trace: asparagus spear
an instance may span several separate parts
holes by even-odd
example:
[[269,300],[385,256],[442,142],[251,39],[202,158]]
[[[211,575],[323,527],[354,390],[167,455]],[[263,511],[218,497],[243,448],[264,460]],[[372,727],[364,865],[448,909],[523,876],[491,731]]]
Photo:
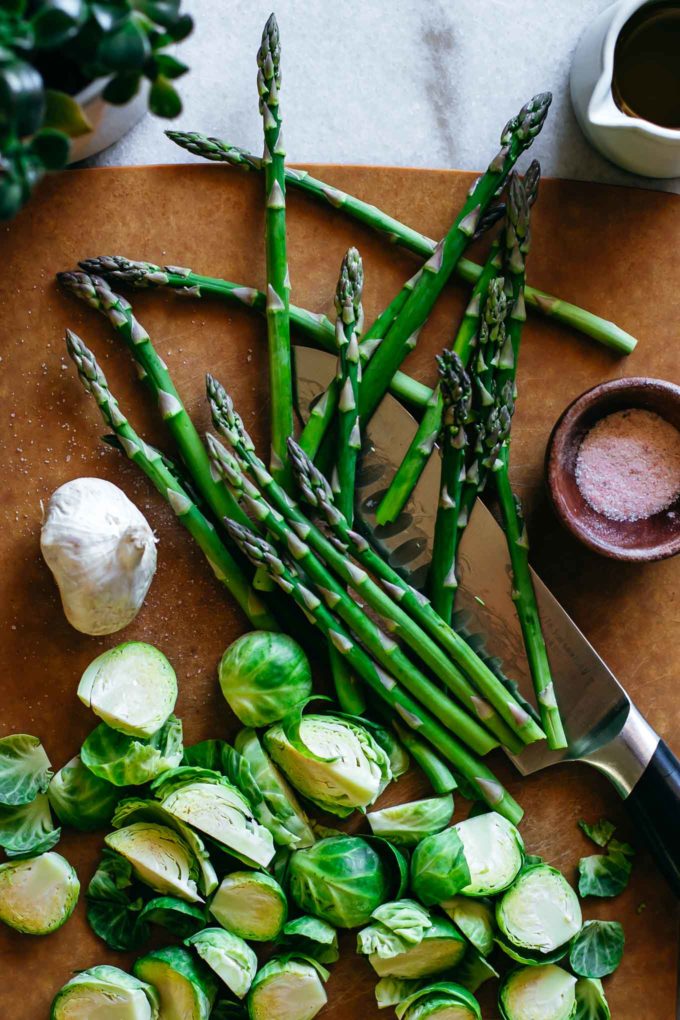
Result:
[[[430,258],[436,247],[436,241],[405,225],[376,207],[312,177],[307,171],[285,167],[286,183],[309,194],[325,203],[342,210],[351,217],[383,234],[389,240],[400,245],[424,258]],[[637,340],[615,324],[573,304],[538,289],[526,286],[526,302],[535,310],[570,327],[620,353],[629,354],[636,346]],[[166,131],[167,136],[178,145],[199,156],[243,169],[262,171],[262,160],[242,149],[215,138],[194,132]],[[455,268],[456,275],[474,285],[482,272],[482,267],[469,259],[461,258]]]
[[[121,285],[140,289],[167,287],[181,294],[197,298],[203,295],[215,296],[264,313],[266,309],[266,295],[257,289],[217,278],[203,276],[183,267],[157,265],[152,263],[131,260],[121,256],[102,256],[81,261],[80,266],[85,272],[95,274]],[[326,316],[290,305],[290,318],[292,325],[313,345],[331,353],[336,352],[334,327]],[[402,401],[415,406],[425,406],[431,395],[432,389],[398,371],[390,382],[390,391]],[[387,323],[391,321],[405,301],[414,281],[410,279],[402,291],[385,310],[364,337],[363,352],[366,356],[381,337]]]
[[453,592],[457,586],[456,569],[456,534],[461,494],[461,472],[464,478],[467,439],[465,429],[470,417],[472,389],[470,379],[459,356],[454,351],[445,351],[437,358],[444,409],[440,443],[442,450],[439,500],[435,524],[431,565],[428,583],[433,608],[445,621],[450,622],[453,608]]
[[366,708],[364,695],[360,682],[345,660],[332,643],[328,643],[328,652],[336,699],[342,710],[348,714],[362,716]]
[[263,118],[264,140],[263,164],[266,201],[265,240],[267,284],[266,314],[268,338],[271,415],[271,463],[274,474],[287,487],[291,479],[286,442],[293,433],[293,391],[290,340],[289,300],[290,282],[286,250],[286,233],[284,151],[279,100],[281,84],[279,29],[273,13],[266,22],[257,56],[258,70],[257,80],[260,112]]
[[360,255],[356,248],[350,248],[344,258],[335,298],[336,315],[336,339],[338,347],[338,362],[337,381],[339,392],[336,471],[337,483],[336,497],[338,504],[348,521],[352,522],[354,511],[354,498],[357,456],[361,446],[360,423],[358,413],[359,385],[361,374],[359,339],[362,327],[363,311],[361,300],[363,285],[363,267]]
[[453,791],[458,785],[455,777],[447,766],[436,754],[429,745],[421,740],[414,731],[401,725],[394,719],[392,725],[400,741],[424,774],[430,783],[434,792],[441,795]]
[[543,732],[526,711],[521,707],[491,670],[475,653],[472,649],[434,610],[427,599],[414,589],[381,557],[373,550],[365,538],[350,528],[345,519],[334,504],[333,494],[324,476],[294,441],[289,440],[290,456],[299,491],[307,503],[320,511],[332,533],[366,569],[372,575],[380,579],[383,588],[403,612],[431,636],[472,679],[478,689],[498,711],[526,744],[544,738]]
[[[302,513],[270,475],[262,461],[256,456],[253,444],[226,391],[215,379],[208,376],[208,394],[214,423],[217,430],[227,440],[245,468],[266,495],[270,503],[343,581],[358,592],[375,611],[392,622],[393,630],[472,712],[511,749],[519,744],[517,737],[526,744],[543,737],[542,731],[509,694],[495,676],[462,641],[466,651],[452,656],[454,663],[415,621],[412,614],[399,604],[364,571],[359,570],[335,544],[327,539]],[[298,456],[311,463],[292,439],[289,443],[293,467]],[[476,685],[477,691],[454,664],[459,658]],[[334,506],[332,511],[347,523]],[[320,473],[324,486],[329,485]]]
[[275,582],[292,597],[344,656],[375,694],[397,712],[404,722],[435,746],[471,784],[482,800],[514,823],[519,822],[523,811],[489,769],[478,759],[472,755],[446,730],[415,701],[397,685],[393,678],[382,671],[351,637],[341,622],[305,584],[296,567],[282,560],[271,545],[237,523],[228,521],[227,526],[233,539],[254,564],[266,566]]
[[[213,437],[208,437],[211,458],[215,471],[232,489],[243,503],[251,520],[258,521],[267,529],[279,548],[284,548],[327,604],[357,637],[375,660],[400,682],[421,703],[432,710],[440,721],[476,753],[483,755],[498,745],[497,741],[421,672],[407,657],[397,643],[384,632],[353,600],[299,534],[300,528],[294,532],[284,516],[273,509],[255,486],[245,478],[237,460]],[[311,530],[311,525],[305,521],[301,528]]]
[[92,353],[74,332],[66,330],[67,351],[75,363],[82,385],[95,399],[104,420],[113,430],[128,458],[138,465],[172,509],[180,522],[198,543],[218,580],[229,590],[256,629],[280,630],[276,621],[254,591],[238,565],[226,548],[212,525],[203,515],[188,492],[179,482],[176,473],[170,470],[163,456],[139,437],[121,411],[117,401],[110,391],[105,377]]

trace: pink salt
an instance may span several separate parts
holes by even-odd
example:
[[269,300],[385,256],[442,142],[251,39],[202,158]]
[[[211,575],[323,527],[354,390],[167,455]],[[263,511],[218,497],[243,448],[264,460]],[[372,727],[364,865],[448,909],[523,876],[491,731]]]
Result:
[[587,433],[579,449],[576,466],[576,480],[583,497],[595,511],[613,520],[632,521],[647,518],[669,507],[680,493],[680,431],[660,416],[647,410],[635,408],[611,414],[601,420]]

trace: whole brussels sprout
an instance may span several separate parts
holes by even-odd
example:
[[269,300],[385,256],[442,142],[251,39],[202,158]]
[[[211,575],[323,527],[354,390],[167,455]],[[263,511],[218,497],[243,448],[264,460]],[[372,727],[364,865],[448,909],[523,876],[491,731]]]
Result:
[[224,653],[218,669],[219,681],[223,696],[238,719],[247,727],[264,727],[285,717],[296,704],[308,698],[312,690],[312,678],[310,664],[301,646],[286,634],[262,631],[252,631],[240,637],[229,646]]

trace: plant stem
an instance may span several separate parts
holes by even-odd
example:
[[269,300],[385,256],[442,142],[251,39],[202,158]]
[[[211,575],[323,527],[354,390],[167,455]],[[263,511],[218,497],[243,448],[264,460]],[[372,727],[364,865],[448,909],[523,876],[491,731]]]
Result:
[[442,795],[451,792],[457,788],[457,781],[449,768],[438,756],[427,743],[421,741],[414,731],[401,725],[397,720],[393,718],[392,725],[399,739],[429,781],[435,794]]
[[360,423],[358,414],[359,384],[361,373],[359,341],[363,317],[361,298],[363,286],[363,268],[359,251],[351,247],[344,258],[335,298],[337,319],[336,324],[336,340],[338,348],[338,368],[336,377],[339,391],[336,470],[337,483],[336,496],[338,504],[347,520],[353,522],[357,455],[361,447]]
[[329,660],[335,689],[336,699],[342,711],[352,715],[361,716],[367,708],[361,687],[356,676],[349,667],[346,661],[330,641],[328,647]]

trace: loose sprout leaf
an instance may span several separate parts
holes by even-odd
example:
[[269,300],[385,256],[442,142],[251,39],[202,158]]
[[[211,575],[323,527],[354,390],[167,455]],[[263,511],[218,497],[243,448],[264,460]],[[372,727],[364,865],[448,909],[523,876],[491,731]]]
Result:
[[339,958],[338,938],[336,928],[319,918],[304,915],[284,924],[279,943],[283,952],[300,953],[316,960],[323,964],[335,963]]
[[215,771],[222,771],[223,751],[227,746],[225,741],[218,739],[208,739],[185,748],[181,765],[208,769]]
[[473,993],[484,983],[488,980],[493,979],[497,980],[500,976],[491,963],[472,947],[468,947],[463,959],[453,970],[451,975],[453,980]]
[[583,819],[578,820],[579,827],[592,842],[603,848],[605,847],[615,832],[615,825],[606,819],[601,819],[592,826]]
[[382,977],[375,986],[375,995],[378,1008],[382,1009],[396,1006],[424,984],[424,980],[415,980],[390,977]]
[[481,899],[475,899],[462,895],[443,902],[441,906],[444,911],[479,952],[486,957],[494,950],[495,917],[492,905],[488,901]]
[[431,927],[433,923],[432,918],[428,911],[415,901],[408,898],[381,904],[372,914],[373,919],[392,931],[400,938],[408,943],[417,944],[422,940],[425,930]]
[[608,844],[607,849],[610,854],[619,853],[632,858],[635,854],[635,851],[631,844],[619,841],[615,839],[611,839]]
[[45,852],[53,848],[59,841],[61,830],[54,827],[47,795],[40,792],[31,803],[14,805],[0,805],[0,844],[9,858],[21,858]]
[[573,1020],[611,1020],[611,1013],[606,999],[601,981],[596,979],[580,978],[575,985],[576,1003],[576,1011],[573,1016]]
[[149,739],[137,738],[123,734],[102,723],[95,728],[86,739],[81,750],[81,759],[87,768],[97,776],[117,786],[141,785],[152,780],[162,772],[178,766],[182,756],[182,723],[176,716],[170,716],[166,723]]
[[632,870],[632,862],[629,855],[619,850],[610,851],[605,855],[594,855],[580,859],[578,864],[579,878],[578,886],[580,896],[585,897],[590,895],[605,898],[616,896],[627,887]]
[[569,959],[573,971],[581,977],[592,978],[601,978],[614,972],[620,964],[623,954],[625,939],[623,928],[619,922],[613,921],[590,920],[586,922],[571,944]]
[[40,794],[46,792],[52,775],[49,759],[38,737],[26,734],[14,734],[0,739],[0,805],[21,805],[30,803]]
[[373,833],[401,846],[414,846],[422,839],[443,830],[449,823],[453,814],[454,801],[452,795],[448,794],[443,796],[430,798],[391,806],[375,812],[369,812],[367,817]]
[[128,861],[105,847],[100,862],[87,890],[87,919],[92,929],[111,949],[119,951],[135,951],[150,937],[148,923],[140,917],[143,906],[139,884],[133,879],[132,868]]
[[95,831],[109,824],[118,802],[125,793],[122,789],[96,776],[82,764],[80,756],[76,756],[59,770],[53,777],[49,785],[48,794],[51,807],[63,825],[68,825],[80,831]]
[[161,926],[180,938],[185,939],[193,935],[208,924],[206,909],[198,905],[190,904],[173,896],[163,896],[154,898],[144,905],[139,915],[140,921]]

